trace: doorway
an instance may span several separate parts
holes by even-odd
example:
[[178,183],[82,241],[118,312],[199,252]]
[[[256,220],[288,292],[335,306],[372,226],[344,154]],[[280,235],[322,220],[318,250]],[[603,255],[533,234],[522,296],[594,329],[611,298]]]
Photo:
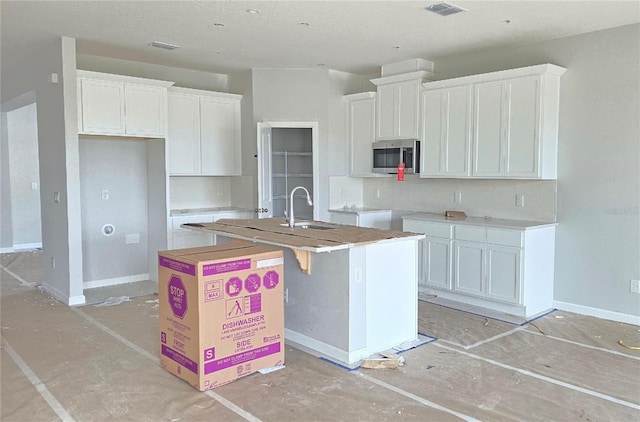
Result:
[[2,198],[2,224],[0,228],[2,235],[0,243],[0,251],[5,252],[42,248],[41,214],[37,116],[37,105],[32,96],[28,95],[6,103],[2,105],[2,178],[2,190],[4,194]]
[[296,217],[300,219],[318,219],[317,203],[318,199],[317,156],[317,122],[259,122],[258,127],[258,218],[266,218],[283,217],[290,214],[290,193],[296,186],[302,186],[308,190],[315,206],[308,206],[306,199],[306,195],[303,190],[298,190],[293,199],[293,210]]

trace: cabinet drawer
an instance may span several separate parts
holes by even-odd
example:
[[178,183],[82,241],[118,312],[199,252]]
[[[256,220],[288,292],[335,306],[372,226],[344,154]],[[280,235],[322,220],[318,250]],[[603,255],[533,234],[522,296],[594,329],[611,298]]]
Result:
[[452,239],[452,225],[448,224],[431,223],[429,222],[414,220],[403,220],[403,230],[406,231],[426,234],[428,236]]
[[454,232],[454,236],[456,240],[462,240],[478,242],[486,242],[487,236],[487,229],[483,228],[466,226],[455,226]]
[[523,234],[521,231],[505,230],[501,230],[487,229],[487,243],[492,244],[517,247],[522,247],[522,240]]

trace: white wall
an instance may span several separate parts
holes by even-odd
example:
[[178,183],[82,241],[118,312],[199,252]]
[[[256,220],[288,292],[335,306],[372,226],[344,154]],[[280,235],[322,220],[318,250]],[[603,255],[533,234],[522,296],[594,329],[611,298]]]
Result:
[[[442,213],[447,210],[463,211],[469,216],[530,220],[551,222],[555,221],[555,211],[556,181],[471,180],[459,179],[421,179],[416,175],[406,175],[404,182],[398,182],[394,174],[393,177],[375,178],[364,178],[363,200],[366,207],[397,210]],[[515,207],[515,194],[525,194],[525,207]],[[462,203],[454,203],[454,192],[461,192]]]
[[[148,207],[147,155],[146,142],[163,142],[159,141],[80,137],[80,176],[82,215],[82,229],[83,279],[85,283],[103,280],[129,277],[148,273],[148,238],[149,234]],[[102,231],[104,224],[111,224],[116,230],[108,237]],[[138,243],[126,243],[126,235],[138,236]],[[107,199],[103,199],[102,191],[108,191]]]
[[[47,46],[14,69],[2,73],[1,102],[4,103],[34,91],[37,105],[38,147],[40,165],[43,255],[44,274],[43,285],[53,296],[70,305],[84,303],[82,280],[82,257],[80,219],[80,207],[77,122],[75,40],[64,37]],[[60,83],[51,83],[51,72],[60,75]],[[54,192],[59,192],[60,203],[53,202]]]
[[175,176],[170,178],[170,197],[171,209],[189,209],[196,208],[225,207],[231,205],[231,179],[236,179],[229,177],[184,176]]
[[[346,114],[341,96],[367,86],[362,77],[342,72],[320,69],[253,69],[251,94],[253,106],[253,134],[249,134],[249,143],[253,143],[256,152],[256,123],[263,121],[318,121],[318,151],[313,152],[318,156],[319,168],[317,173],[320,188],[318,194],[319,201],[317,207],[320,219],[328,221],[329,195],[329,174],[345,174],[346,162]],[[251,169],[243,168],[243,174],[257,174],[257,162],[256,160]]]
[[8,143],[7,120],[7,113],[1,111],[0,116],[0,252],[4,253],[13,251],[12,221],[11,209],[10,180],[10,167]]
[[33,103],[13,111],[6,113],[7,117],[8,156],[10,165],[10,183],[12,238],[13,248],[17,250],[42,246],[40,197],[37,123],[36,104]]

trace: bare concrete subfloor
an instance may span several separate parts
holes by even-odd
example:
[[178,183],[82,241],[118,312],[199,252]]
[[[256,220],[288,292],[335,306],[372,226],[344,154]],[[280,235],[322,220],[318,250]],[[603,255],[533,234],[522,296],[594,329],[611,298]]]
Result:
[[286,348],[286,368],[269,374],[255,374],[203,394],[159,367],[158,305],[156,294],[138,297],[116,306],[69,308],[36,287],[42,277],[39,252],[0,255],[1,316],[2,320],[0,416],[1,421],[244,421],[442,421],[457,420],[580,421],[640,421],[640,351],[620,347],[617,341],[636,346],[640,344],[640,327],[557,311],[536,320],[535,325],[511,323],[427,302],[419,301],[419,332],[438,340],[403,353],[406,365],[396,370],[358,369],[351,372],[290,346]]

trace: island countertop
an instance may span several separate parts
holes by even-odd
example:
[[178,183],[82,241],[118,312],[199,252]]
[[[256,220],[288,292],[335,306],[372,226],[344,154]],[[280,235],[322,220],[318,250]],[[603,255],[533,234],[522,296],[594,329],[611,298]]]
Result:
[[401,216],[403,220],[418,220],[439,223],[445,223],[461,225],[468,225],[492,228],[516,230],[527,230],[539,228],[543,228],[557,225],[557,223],[551,222],[519,220],[483,217],[475,217],[471,216],[461,219],[459,218],[447,217],[443,214],[429,213],[412,213]]
[[312,220],[307,220],[312,227],[308,228],[283,226],[287,221],[283,218],[269,218],[265,219],[221,219],[213,223],[190,223],[181,225],[186,228],[211,232],[228,237],[318,253],[350,248],[366,244],[425,238],[423,234],[360,227],[330,223]]

